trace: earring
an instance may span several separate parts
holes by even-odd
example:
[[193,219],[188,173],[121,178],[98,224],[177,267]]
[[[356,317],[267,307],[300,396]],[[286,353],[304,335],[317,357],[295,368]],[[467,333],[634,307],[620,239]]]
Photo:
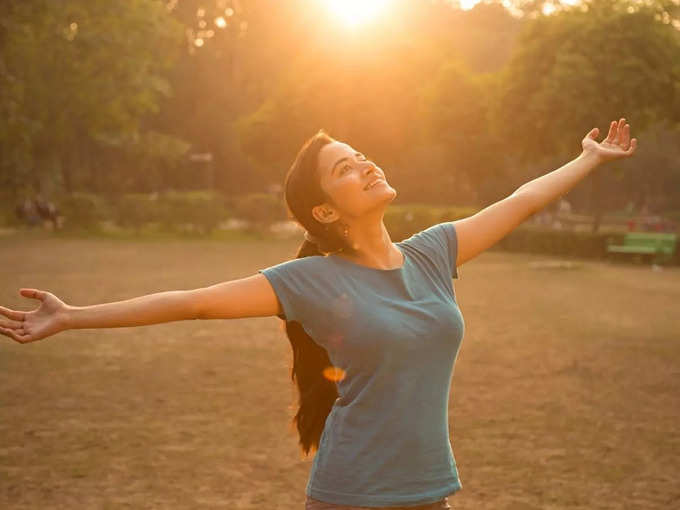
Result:
[[344,224],[343,229],[343,235],[346,239],[348,237],[349,231],[349,226],[346,224]]

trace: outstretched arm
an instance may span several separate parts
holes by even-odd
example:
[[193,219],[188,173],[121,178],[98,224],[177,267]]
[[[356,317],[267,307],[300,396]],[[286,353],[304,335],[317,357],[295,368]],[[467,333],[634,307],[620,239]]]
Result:
[[39,300],[40,304],[34,311],[13,310],[0,306],[0,333],[20,343],[27,343],[42,339],[68,329],[132,327],[182,320],[250,317],[276,315],[282,312],[274,290],[264,275],[257,274],[252,276],[197,289],[168,291],[151,294],[121,301],[85,306],[73,306],[65,303],[52,293],[36,289],[19,289],[22,296]]
[[474,215],[453,222],[456,230],[458,242],[458,251],[456,267],[480,254],[504,237],[529,217],[542,209],[554,200],[565,194],[581,180],[598,166],[610,160],[631,156],[637,147],[637,140],[629,137],[629,125],[625,123],[625,118],[621,118],[618,123],[612,120],[607,138],[600,143],[596,141],[598,128],[591,130],[582,141],[583,152],[576,158],[558,169],[532,180],[521,186],[508,197],[485,208]]
[[67,329],[109,328],[142,326],[174,321],[196,319],[195,302],[193,298],[194,290],[174,290],[145,295],[121,301],[85,306],[68,306],[66,311],[65,322]]

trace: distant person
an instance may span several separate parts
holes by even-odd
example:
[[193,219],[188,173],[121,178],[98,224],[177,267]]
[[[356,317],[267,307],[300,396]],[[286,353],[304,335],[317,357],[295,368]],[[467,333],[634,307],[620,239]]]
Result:
[[56,231],[59,227],[58,216],[58,211],[54,203],[48,201],[42,197],[42,195],[38,194],[34,201],[35,208],[43,222],[48,221],[52,224],[52,229]]
[[26,224],[30,227],[33,227],[41,223],[41,219],[33,201],[27,197],[15,206],[15,213],[18,219]]
[[307,232],[295,259],[257,270],[257,274],[196,289],[161,292],[122,301],[85,306],[71,306],[46,290],[20,288],[20,295],[40,301],[35,311],[21,311],[0,307],[4,319],[0,332],[20,343],[32,342],[69,329],[129,327],[192,319],[228,319],[275,316],[283,320],[293,354],[292,374],[299,390],[300,407],[294,419],[303,453],[316,452],[306,488],[306,510],[348,510],[363,506],[396,509],[450,509],[448,497],[462,488],[450,441],[448,407],[451,377],[465,329],[452,280],[459,276],[458,267],[487,250],[529,217],[569,191],[576,183],[608,161],[633,155],[637,145],[623,119],[611,123],[607,138],[598,144],[596,127],[582,141],[582,154],[562,167],[522,185],[510,195],[467,218],[435,224],[402,241],[393,243],[383,221],[386,209],[397,195],[382,169],[348,144],[334,139],[321,130],[303,144],[285,178],[284,195],[289,211]]

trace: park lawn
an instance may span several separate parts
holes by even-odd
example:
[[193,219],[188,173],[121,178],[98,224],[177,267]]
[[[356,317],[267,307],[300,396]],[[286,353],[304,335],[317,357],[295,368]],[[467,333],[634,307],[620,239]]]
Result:
[[[552,257],[489,251],[462,266],[454,287],[465,321],[465,333],[453,380],[449,410],[452,445],[464,489],[449,498],[453,509],[665,509],[680,506],[680,430],[680,315],[680,267],[654,271],[647,266],[615,265],[580,259],[572,269],[534,268],[530,263],[557,259]],[[61,508],[207,508],[302,510],[311,458],[302,458],[291,423],[296,395],[290,377],[291,350],[278,319],[269,317],[233,320],[185,321],[134,328],[66,331],[38,343],[20,345],[0,337],[0,509]],[[38,303],[18,296],[20,286],[51,291],[70,304],[83,305],[115,301],[166,290],[191,289],[245,276],[294,256],[296,245],[293,241],[130,241],[0,237],[0,305],[28,311]]]

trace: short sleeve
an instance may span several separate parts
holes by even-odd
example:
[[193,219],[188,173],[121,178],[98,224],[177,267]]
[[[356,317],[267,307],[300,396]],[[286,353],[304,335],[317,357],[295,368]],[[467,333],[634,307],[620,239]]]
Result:
[[285,276],[285,269],[277,265],[258,270],[258,272],[263,274],[267,279],[271,285],[281,305],[283,313],[277,315],[280,319],[289,321],[298,320],[295,310],[296,296],[296,290],[294,285],[290,285],[290,281]]
[[458,249],[457,235],[454,223],[449,221],[436,224],[415,234],[403,242],[420,247],[430,253],[442,263],[452,278],[459,278],[458,270],[456,264]]
[[277,316],[283,320],[303,322],[313,308],[313,301],[319,299],[318,295],[320,279],[319,277],[320,265],[318,261],[319,257],[314,256],[293,259],[259,270],[268,280],[272,286],[281,305],[282,313]]

